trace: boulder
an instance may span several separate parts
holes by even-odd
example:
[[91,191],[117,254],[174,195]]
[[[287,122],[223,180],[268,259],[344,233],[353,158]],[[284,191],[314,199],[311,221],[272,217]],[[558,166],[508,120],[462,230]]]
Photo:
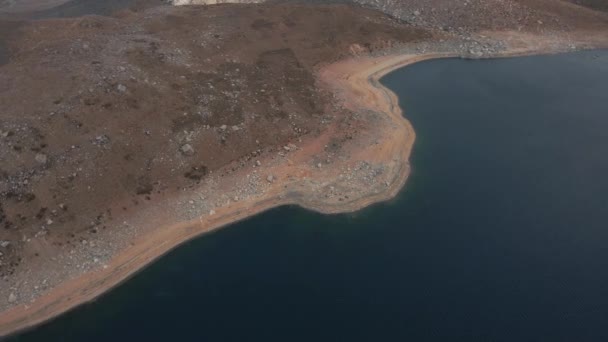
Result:
[[48,156],[42,153],[37,153],[35,157],[36,162],[40,163],[41,164],[46,164],[48,160]]
[[180,147],[180,151],[183,155],[187,156],[191,156],[194,155],[195,152],[193,148],[190,144],[185,144]]

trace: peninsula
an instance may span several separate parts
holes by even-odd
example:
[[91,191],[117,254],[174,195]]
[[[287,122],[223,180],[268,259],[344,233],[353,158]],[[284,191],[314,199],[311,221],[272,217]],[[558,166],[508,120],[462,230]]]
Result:
[[608,47],[608,12],[601,1],[521,0],[423,1],[354,0],[350,5],[241,1],[237,4],[195,5],[188,1],[176,1],[176,6],[142,0],[111,8],[112,15],[79,15],[56,9],[71,2],[51,0],[38,9],[30,0],[12,2],[0,1],[0,285],[0,336],[36,325],[100,295],[182,242],[277,206],[291,204],[328,214],[353,211],[394,197],[405,184],[411,169],[409,159],[416,131],[406,119],[395,95],[379,83],[380,78],[393,70],[425,59],[450,57],[489,58]]

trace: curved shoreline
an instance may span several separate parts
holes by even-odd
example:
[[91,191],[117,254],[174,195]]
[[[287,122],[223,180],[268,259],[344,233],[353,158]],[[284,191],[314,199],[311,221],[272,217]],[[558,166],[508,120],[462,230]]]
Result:
[[[6,336],[39,325],[80,305],[91,301],[125,281],[149,264],[180,245],[194,238],[276,207],[287,205],[298,205],[304,208],[326,214],[353,212],[375,203],[391,199],[401,190],[409,174],[409,163],[398,167],[391,183],[384,192],[368,194],[348,203],[333,203],[321,202],[302,193],[298,195],[285,196],[282,182],[277,182],[270,191],[261,197],[234,203],[216,210],[215,214],[156,230],[152,235],[141,237],[129,248],[117,255],[106,265],[76,278],[67,281],[53,288],[32,303],[14,307],[0,314],[0,336]],[[425,59],[436,58],[435,56],[418,57],[415,61],[410,61],[411,56],[406,56],[403,62],[386,67],[382,64],[362,65],[360,59],[352,60],[360,71],[356,74],[343,75],[342,82],[330,85],[344,87],[341,92],[367,91],[370,103],[381,106],[364,106],[368,110],[376,110],[388,115],[401,127],[402,136],[399,142],[405,141],[398,156],[404,161],[408,160],[415,137],[411,124],[403,117],[397,101],[396,95],[379,84],[379,79],[386,74],[398,67]],[[361,103],[352,102],[345,105],[361,109]],[[322,68],[328,71],[341,62]],[[387,102],[388,106],[382,106],[382,98]],[[345,88],[348,84],[352,85],[351,89]],[[394,109],[385,112],[386,107]]]
[[[319,200],[305,190],[291,192],[286,187],[295,183],[286,180],[277,182],[264,195],[233,203],[217,209],[216,213],[155,230],[151,235],[140,236],[133,245],[114,257],[106,266],[69,280],[53,288],[29,305],[21,305],[0,313],[0,336],[4,336],[36,326],[80,305],[91,301],[127,280],[146,266],[187,241],[252,216],[282,205],[297,205],[307,209],[326,214],[351,212],[359,210],[372,204],[392,199],[401,191],[410,173],[409,159],[415,139],[415,131],[411,124],[404,116],[396,94],[379,83],[382,77],[397,69],[426,60],[453,57],[458,55],[446,53],[419,55],[394,55],[374,58],[368,57],[347,59],[324,67],[318,72],[319,79],[342,96],[344,106],[354,111],[369,110],[387,115],[395,126],[397,134],[388,133],[387,143],[380,147],[383,153],[375,157],[393,167],[392,178],[381,192],[371,192],[351,201],[338,203]],[[534,54],[534,51],[519,51],[513,50],[492,58]]]

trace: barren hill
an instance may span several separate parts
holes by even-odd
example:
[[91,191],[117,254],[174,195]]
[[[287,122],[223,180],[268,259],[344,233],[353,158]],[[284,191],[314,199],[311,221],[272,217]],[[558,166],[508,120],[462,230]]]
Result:
[[[0,334],[40,321],[94,295],[86,290],[97,273],[114,271],[118,281],[186,238],[211,229],[214,217],[240,219],[276,204],[294,203],[325,212],[351,210],[389,197],[401,187],[409,171],[409,147],[400,143],[414,139],[406,124],[387,115],[391,98],[379,90],[370,91],[370,78],[357,79],[356,66],[378,72],[392,68],[390,57],[426,58],[439,56],[488,57],[608,46],[608,15],[601,1],[575,1],[587,7],[558,0],[355,0],[358,5],[285,3],[173,6],[142,0],[128,4],[108,1],[96,14],[115,14],[72,17],[83,2],[40,3],[39,9],[29,0],[22,2],[0,2],[0,292]],[[112,269],[117,257],[135,250],[145,254],[124,262]],[[79,286],[72,293],[61,286],[71,281]],[[74,293],[82,293],[82,299],[71,300]],[[50,299],[56,307],[42,306]]]

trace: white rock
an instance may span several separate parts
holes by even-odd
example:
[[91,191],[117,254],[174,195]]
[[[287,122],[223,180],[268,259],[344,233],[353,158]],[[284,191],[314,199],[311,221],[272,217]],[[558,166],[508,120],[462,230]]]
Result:
[[37,162],[41,164],[46,164],[48,160],[48,158],[45,154],[39,153],[35,156],[36,163]]
[[185,144],[181,146],[180,150],[182,154],[186,156],[190,156],[194,155],[194,151],[195,152],[193,148],[190,144]]

